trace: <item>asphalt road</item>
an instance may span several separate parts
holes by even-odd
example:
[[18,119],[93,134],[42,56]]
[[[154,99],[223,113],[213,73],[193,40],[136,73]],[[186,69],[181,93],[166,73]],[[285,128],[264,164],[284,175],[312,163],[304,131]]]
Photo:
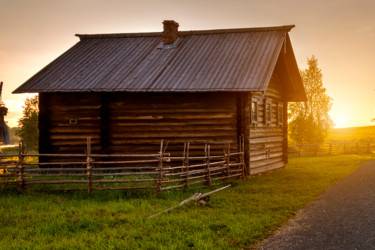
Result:
[[295,249],[302,250],[314,249],[325,250],[338,249],[342,250],[351,249],[375,249],[375,161],[370,161],[361,166],[358,170],[331,188],[315,202],[299,212],[296,217],[292,219],[276,233],[272,236],[264,241],[259,247],[261,249],[275,249],[279,250],[286,249],[291,250]]

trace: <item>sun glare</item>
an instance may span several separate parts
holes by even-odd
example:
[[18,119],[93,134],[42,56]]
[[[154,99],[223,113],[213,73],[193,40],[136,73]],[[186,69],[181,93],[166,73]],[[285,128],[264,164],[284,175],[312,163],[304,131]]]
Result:
[[334,123],[334,127],[336,128],[340,128],[347,127],[348,125],[349,120],[348,120],[347,116],[340,114],[342,115],[333,116],[332,118]]

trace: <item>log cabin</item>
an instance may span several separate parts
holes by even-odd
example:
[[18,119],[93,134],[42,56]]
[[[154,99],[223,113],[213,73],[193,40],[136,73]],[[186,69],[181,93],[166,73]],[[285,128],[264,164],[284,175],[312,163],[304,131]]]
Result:
[[158,152],[160,140],[165,139],[175,146],[169,148],[172,152],[181,153],[183,142],[190,141],[199,150],[199,143],[206,142],[218,145],[222,143],[230,144],[234,151],[239,148],[239,136],[244,138],[246,173],[250,175],[282,167],[287,163],[287,108],[288,102],[305,101],[306,97],[289,36],[289,32],[294,26],[208,30],[178,31],[179,24],[172,20],[165,20],[163,24],[163,32],[146,33],[78,34],[80,41],[16,89],[13,93],[39,93],[39,128],[40,132],[39,149],[41,153],[82,153],[85,147],[86,137],[92,137],[92,150],[98,152],[115,153],[144,152]]

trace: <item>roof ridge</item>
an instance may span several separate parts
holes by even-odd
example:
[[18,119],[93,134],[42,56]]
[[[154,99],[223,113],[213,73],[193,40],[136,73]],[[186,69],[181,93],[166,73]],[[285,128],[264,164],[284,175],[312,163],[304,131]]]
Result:
[[[218,29],[196,30],[192,30],[180,31],[178,32],[179,36],[199,35],[212,34],[232,33],[251,32],[261,32],[274,31],[278,31],[282,30],[288,32],[296,25],[284,25],[282,26],[256,27],[250,28],[238,28]],[[163,32],[143,32],[139,33],[114,33],[92,34],[74,34],[81,39],[90,39],[111,38],[120,38],[143,37],[149,37],[160,36]]]

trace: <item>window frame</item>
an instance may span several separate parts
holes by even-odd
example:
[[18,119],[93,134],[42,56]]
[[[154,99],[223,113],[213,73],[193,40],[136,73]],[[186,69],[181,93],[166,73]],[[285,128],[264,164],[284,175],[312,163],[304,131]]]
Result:
[[264,105],[264,125],[267,126],[271,126],[272,122],[272,100],[268,98],[265,98]]
[[68,123],[70,126],[74,126],[78,125],[78,118],[70,118],[68,119]]
[[257,126],[259,118],[258,101],[256,99],[252,99],[251,101],[250,112],[250,119],[251,125],[255,127],[256,126]]
[[284,122],[284,104],[281,102],[278,103],[277,116],[277,123],[279,127],[282,127]]

